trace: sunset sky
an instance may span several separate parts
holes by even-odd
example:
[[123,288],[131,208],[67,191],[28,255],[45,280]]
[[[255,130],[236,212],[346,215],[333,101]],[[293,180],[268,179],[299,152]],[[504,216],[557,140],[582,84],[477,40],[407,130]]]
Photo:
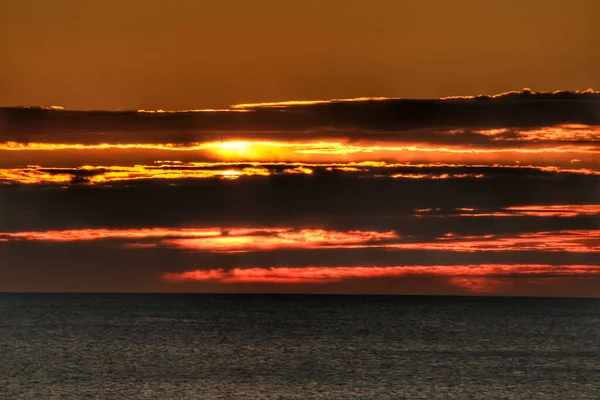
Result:
[[5,1],[0,13],[0,291],[60,291],[358,293],[569,296],[600,297],[600,92],[600,51],[600,3],[594,0],[468,1],[307,1],[292,3],[261,0],[250,2],[191,1],[59,1],[49,2]]

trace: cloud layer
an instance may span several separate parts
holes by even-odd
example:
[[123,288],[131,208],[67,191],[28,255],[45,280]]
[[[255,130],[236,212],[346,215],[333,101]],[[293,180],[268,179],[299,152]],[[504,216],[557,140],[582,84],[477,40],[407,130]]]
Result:
[[0,290],[117,291],[204,291],[564,295],[593,296],[600,282],[597,267],[600,263],[600,93],[590,92],[514,92],[498,95],[425,100],[379,98],[237,105],[228,110],[144,110],[123,112],[73,111],[52,107],[0,108]]
[[168,112],[126,111],[109,112],[95,111],[72,111],[49,107],[2,108],[3,135],[67,133],[71,132],[96,133],[118,130],[122,132],[181,131],[241,131],[256,130],[279,131],[312,129],[322,127],[370,129],[381,131],[402,131],[423,128],[476,128],[480,129],[552,126],[562,124],[600,125],[600,117],[598,109],[600,98],[599,93],[590,90],[582,92],[560,92],[537,93],[528,91],[512,92],[494,96],[463,97],[429,100],[385,99],[387,98],[273,103],[238,105],[222,112],[211,110],[189,110]]

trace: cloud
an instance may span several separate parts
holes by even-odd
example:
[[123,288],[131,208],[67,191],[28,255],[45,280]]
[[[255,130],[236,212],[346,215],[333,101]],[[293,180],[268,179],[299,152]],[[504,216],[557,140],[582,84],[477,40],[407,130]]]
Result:
[[[382,230],[398,229],[404,233],[412,234],[424,231],[439,234],[448,232],[485,233],[567,229],[599,229],[598,218],[593,215],[582,215],[556,219],[522,215],[513,210],[514,217],[493,215],[509,207],[538,206],[592,205],[599,204],[596,188],[600,183],[597,175],[513,168],[494,168],[410,167],[401,166],[363,171],[331,170],[314,168],[312,174],[277,174],[266,176],[244,176],[236,180],[218,179],[143,179],[132,181],[114,181],[99,185],[86,184],[87,175],[82,177],[84,184],[59,183],[50,185],[0,184],[0,197],[4,206],[0,217],[0,231],[20,231],[86,228],[124,228],[243,226],[303,226],[312,225],[337,229]],[[371,178],[375,174],[395,174],[484,174],[484,178],[431,179]],[[435,223],[424,217],[415,217],[415,209],[439,209],[433,213],[418,213],[423,216],[437,214],[453,218],[436,217]],[[40,179],[36,174],[49,174],[47,179],[54,179],[52,174],[35,169],[27,172],[29,178]],[[52,171],[70,181],[78,175],[68,171]],[[456,211],[460,208],[471,208],[488,215],[475,218],[472,212]]]
[[458,208],[450,211],[430,208],[422,209],[415,209],[416,216],[421,217],[446,217],[450,216],[463,217],[491,217],[495,218],[504,217],[554,217],[569,218],[581,216],[600,216],[600,204],[587,204],[551,205],[543,204],[541,205],[533,205],[513,206],[502,208],[499,210],[486,210],[471,208]]
[[316,267],[312,266],[300,268],[277,267],[273,268],[237,268],[229,270],[215,269],[190,271],[179,273],[166,273],[161,277],[168,281],[178,282],[183,281],[200,281],[215,280],[225,283],[273,283],[277,284],[298,283],[320,283],[335,282],[347,279],[393,277],[408,275],[432,275],[449,276],[463,280],[471,278],[486,277],[491,278],[514,277],[526,277],[531,276],[551,278],[563,276],[600,276],[600,267],[588,265],[493,265],[438,266],[421,266],[381,267],[371,266],[363,267],[359,266],[347,267]]
[[600,127],[560,125],[534,129],[494,129],[477,131],[465,129],[431,130],[419,130],[407,132],[391,132],[381,133],[343,129],[317,130],[300,134],[284,130],[270,133],[259,133],[247,132],[239,133],[223,132],[203,135],[190,134],[189,140],[177,142],[177,135],[172,133],[161,135],[128,135],[118,132],[89,135],[57,135],[34,138],[19,138],[2,141],[0,136],[0,152],[36,152],[97,151],[101,150],[124,151],[156,151],[170,153],[200,152],[207,158],[226,160],[234,158],[238,161],[245,160],[268,161],[281,160],[298,161],[311,155],[314,160],[318,156],[353,155],[358,156],[364,153],[370,153],[371,161],[376,161],[383,157],[392,157],[396,154],[409,152],[420,153],[434,152],[455,154],[468,153],[494,154],[511,153],[517,154],[564,153],[571,155],[570,164],[574,158],[600,152],[600,142],[598,138]]
[[57,167],[69,160],[81,159],[83,164],[76,165],[73,160],[69,166],[94,165],[94,160],[119,158],[123,166],[140,165],[140,160],[175,159],[179,161],[211,161],[312,162],[316,163],[373,161],[462,163],[467,164],[516,164],[547,165],[550,157],[554,166],[599,170],[597,160],[600,153],[600,94],[588,93],[511,94],[497,97],[444,100],[412,100],[392,99],[287,103],[283,106],[251,106],[244,112],[96,112],[72,111],[42,108],[0,108],[4,124],[0,133],[0,165],[19,166],[30,164]]
[[577,166],[583,168],[598,167],[596,160],[600,151],[600,94],[591,92],[523,93],[446,100],[360,99],[351,101],[289,102],[282,105],[253,105],[241,107],[247,112],[125,112],[73,111],[44,108],[2,108],[0,112],[3,123],[0,133],[0,154],[3,159],[14,159],[17,165],[36,163],[50,156],[39,153],[50,152],[63,155],[52,159],[72,159],[83,152],[86,156],[96,158],[108,149],[130,165],[144,155],[154,154],[160,159],[185,158],[192,161],[298,161],[307,162],[372,161],[421,162],[434,160],[449,163],[514,163],[516,159],[525,158],[528,163],[544,161],[551,155],[555,165],[572,166],[572,160],[580,160]]
[[162,228],[140,229],[92,229],[49,231],[17,232],[0,232],[0,239],[9,240],[25,240],[59,242],[87,241],[113,239],[133,240],[136,245],[141,240],[160,239],[160,243],[169,246],[217,252],[261,251],[285,248],[350,247],[394,239],[398,237],[395,232],[355,231],[335,231],[320,229],[268,228],[232,228],[186,228],[174,229]]
[[[379,248],[322,247],[316,248],[281,247],[277,249],[227,252],[195,251],[169,246],[158,246],[135,248],[124,246],[131,243],[149,244],[158,242],[158,238],[141,239],[133,238],[112,238],[68,241],[30,240],[19,239],[0,242],[0,290],[51,291],[141,291],[284,292],[376,293],[467,294],[471,292],[458,284],[451,275],[419,274],[360,278],[295,286],[258,283],[222,283],[218,281],[203,281],[170,282],[160,279],[166,273],[182,273],[199,270],[223,270],[279,267],[300,269],[313,266],[377,268],[411,266],[440,266],[450,271],[453,266],[478,265],[500,265],[508,268],[512,265],[549,265],[554,266],[577,265],[600,266],[599,253],[586,253],[506,250],[499,252],[482,251],[466,252],[415,249],[411,250]],[[521,288],[515,294],[531,294],[533,289],[553,279],[555,283],[535,293],[557,293],[553,288],[562,287],[561,295],[583,295],[591,293],[592,284],[585,292],[577,293],[572,290],[593,276],[575,276],[565,287],[549,275],[515,276],[503,277],[502,282],[512,287],[518,281]],[[478,276],[469,279],[496,279],[497,277]],[[523,284],[529,278],[530,284]],[[568,277],[562,276],[561,282]],[[492,293],[502,294],[496,290]]]
[[[537,293],[552,292],[554,287],[572,279],[590,281],[588,286],[582,295],[593,296],[598,293],[589,290],[600,279],[600,267],[589,265],[547,265],[533,264],[527,265],[478,264],[480,265],[442,266],[363,267],[359,266],[347,267],[322,267],[318,266],[301,268],[278,267],[274,268],[237,268],[229,270],[218,269],[198,270],[176,273],[166,273],[162,276],[163,280],[174,283],[215,282],[222,285],[251,285],[264,284],[278,286],[281,292],[304,286],[325,286],[324,293],[338,285],[342,287],[349,282],[355,281],[367,287],[369,281],[393,280],[399,284],[405,279],[410,285],[417,278],[441,278],[450,285],[468,293],[485,294],[518,294],[523,292],[523,286],[528,287],[531,294],[531,286],[537,286]],[[572,291],[563,291],[561,295],[572,295]],[[427,286],[419,289],[427,292]]]
[[[524,91],[495,96],[484,96],[448,99],[420,100],[398,99],[357,99],[353,101],[336,100],[269,104],[242,105],[234,106],[231,111],[219,112],[188,111],[171,113],[76,111],[36,108],[2,108],[2,117],[4,121],[3,136],[26,134],[47,134],[51,132],[107,132],[118,130],[122,132],[176,131],[180,132],[222,130],[230,131],[249,130],[303,130],[324,127],[336,127],[386,131],[392,130],[401,131],[426,128],[481,128],[538,127],[565,124],[600,125],[600,116],[598,109],[600,94],[592,91],[535,93]],[[252,111],[240,113],[235,111],[240,109]]]
[[247,252],[268,251],[290,248],[304,249],[333,248],[381,248],[389,251],[400,250],[474,252],[480,251],[495,252],[518,251],[563,252],[600,253],[600,230],[579,230],[519,233],[515,235],[458,235],[452,232],[446,232],[443,236],[432,238],[425,238],[414,235],[404,237],[393,231],[336,231],[332,230],[285,227],[269,228],[241,228],[237,227],[219,228],[194,228],[171,229],[165,228],[139,229],[93,229],[17,232],[0,232],[0,240],[24,240],[58,242],[88,241],[112,239],[132,240],[132,248],[148,248],[151,244],[201,252]]
[[113,239],[140,240],[153,238],[186,237],[205,237],[218,236],[222,235],[222,230],[216,228],[180,229],[158,228],[151,228],[149,229],[91,229],[69,230],[47,231],[21,232],[0,232],[0,238],[7,240],[31,240],[35,241],[68,242],[87,241]]
[[523,233],[513,236],[484,235],[480,236],[459,236],[450,232],[435,241],[410,243],[394,243],[386,246],[390,248],[404,249],[437,250],[470,252],[479,251],[533,251],[556,252],[572,252],[595,253],[600,252],[600,230],[582,230],[580,231],[566,231]]
[[584,168],[574,169],[555,167],[541,167],[521,165],[505,165],[483,166],[440,164],[410,164],[378,162],[322,163],[281,162],[277,163],[251,162],[195,162],[191,163],[175,162],[158,162],[152,165],[118,166],[84,166],[72,168],[46,167],[32,165],[24,168],[12,168],[0,169],[0,182],[23,184],[65,184],[69,183],[108,184],[119,182],[133,182],[143,180],[156,180],[175,181],[185,179],[204,179],[217,178],[230,180],[250,176],[297,175],[333,175],[366,178],[420,179],[473,179],[522,178],[526,177],[544,179],[554,179],[560,176],[579,175],[600,176],[600,172]]

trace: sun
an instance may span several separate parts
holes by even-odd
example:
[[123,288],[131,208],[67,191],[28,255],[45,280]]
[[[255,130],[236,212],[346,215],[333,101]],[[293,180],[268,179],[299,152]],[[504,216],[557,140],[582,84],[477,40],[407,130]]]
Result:
[[244,153],[248,152],[249,148],[251,147],[251,143],[250,142],[238,141],[233,141],[229,142],[224,142],[220,144],[220,147],[225,150],[238,151],[236,152]]
[[215,142],[211,143],[207,146],[208,150],[224,160],[233,160],[237,161],[244,160],[259,160],[263,161],[267,159],[278,159],[283,149],[281,146],[274,142],[240,141],[225,141],[223,142]]

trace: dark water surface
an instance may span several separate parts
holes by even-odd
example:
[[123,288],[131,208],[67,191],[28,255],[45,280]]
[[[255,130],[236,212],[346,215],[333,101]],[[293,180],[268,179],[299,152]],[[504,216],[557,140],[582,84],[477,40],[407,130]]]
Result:
[[568,299],[357,296],[101,294],[0,294],[0,398],[7,399],[295,399],[501,398],[600,399],[600,300]]

